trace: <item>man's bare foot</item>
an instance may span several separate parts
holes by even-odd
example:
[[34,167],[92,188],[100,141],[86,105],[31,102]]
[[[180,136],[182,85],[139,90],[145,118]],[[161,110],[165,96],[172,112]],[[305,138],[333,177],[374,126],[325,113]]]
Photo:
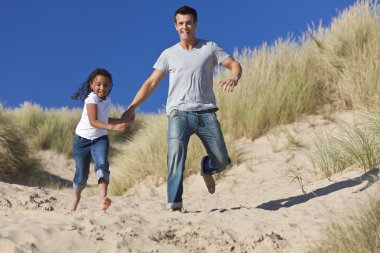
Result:
[[212,194],[215,192],[215,181],[212,175],[204,175],[202,176],[203,178],[209,193]]
[[104,211],[108,209],[112,202],[110,198],[106,197],[105,196],[102,200],[101,205],[101,210]]
[[215,181],[212,175],[209,175],[205,174],[205,170],[207,163],[208,160],[209,162],[209,156],[204,156],[201,161],[201,164],[200,173],[203,178],[209,193],[212,194],[215,192]]

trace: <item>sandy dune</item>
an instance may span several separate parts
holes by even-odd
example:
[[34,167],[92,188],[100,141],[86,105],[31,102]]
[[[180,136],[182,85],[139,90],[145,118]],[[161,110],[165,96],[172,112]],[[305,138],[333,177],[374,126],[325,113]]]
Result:
[[[200,175],[191,176],[185,183],[184,204],[185,208],[184,212],[170,212],[165,209],[165,185],[155,188],[148,186],[149,182],[143,182],[133,190],[134,197],[130,193],[120,197],[111,196],[113,203],[107,212],[98,211],[99,203],[97,196],[84,196],[76,213],[68,213],[66,207],[71,197],[71,189],[57,190],[22,186],[0,182],[0,252],[171,252],[307,252],[321,238],[328,223],[346,216],[378,192],[379,184],[376,180],[378,176],[378,169],[366,174],[358,169],[334,176],[331,181],[319,179],[313,176],[307,155],[312,146],[314,136],[336,130],[336,124],[319,116],[308,116],[294,124],[283,126],[254,141],[242,139],[236,142],[239,163],[226,172],[224,177],[217,182],[216,193],[211,196],[208,192]],[[45,153],[46,169],[64,179],[71,180],[74,168],[72,162],[53,154]],[[347,112],[333,116],[338,120],[352,122],[354,114]],[[292,180],[295,175],[300,175],[306,194],[304,194],[297,180]]]

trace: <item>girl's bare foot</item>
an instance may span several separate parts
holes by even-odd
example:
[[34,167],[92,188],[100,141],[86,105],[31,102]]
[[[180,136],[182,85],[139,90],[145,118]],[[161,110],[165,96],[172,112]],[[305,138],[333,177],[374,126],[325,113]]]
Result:
[[112,202],[110,198],[106,197],[104,197],[101,202],[101,210],[104,211],[108,209],[111,204],[111,202]]
[[76,211],[78,205],[80,200],[80,196],[78,197],[79,196],[74,196],[74,197],[69,206],[69,211],[74,212],[72,211]]
[[74,194],[73,199],[70,204],[69,207],[68,206],[70,212],[76,211],[78,205],[81,197],[81,191],[74,191]]

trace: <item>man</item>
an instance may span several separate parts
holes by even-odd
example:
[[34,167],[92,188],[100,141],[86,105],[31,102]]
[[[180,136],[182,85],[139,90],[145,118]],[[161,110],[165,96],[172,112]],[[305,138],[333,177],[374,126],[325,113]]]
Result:
[[231,78],[219,82],[221,88],[227,92],[232,92],[241,77],[242,70],[240,64],[220,48],[216,43],[196,38],[195,33],[197,22],[197,13],[195,9],[184,5],[174,13],[174,22],[175,28],[179,35],[180,42],[169,48],[164,50],[154,65],[154,70],[150,77],[145,81],[122,118],[127,121],[132,120],[135,116],[135,109],[148,98],[166,74],[170,75],[166,112],[168,116],[168,152],[167,207],[173,211],[182,211],[183,174],[189,140],[191,135],[195,133],[202,141],[208,154],[201,159],[201,173],[208,189],[211,194],[215,192],[215,182],[212,174],[218,173],[225,169],[231,162],[229,158],[221,129],[215,113],[218,109],[213,91],[213,73],[215,65],[220,64],[229,69]]

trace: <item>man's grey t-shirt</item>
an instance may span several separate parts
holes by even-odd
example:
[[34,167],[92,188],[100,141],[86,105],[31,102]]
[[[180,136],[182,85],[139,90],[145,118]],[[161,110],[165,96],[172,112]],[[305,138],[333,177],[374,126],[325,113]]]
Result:
[[211,41],[199,40],[193,50],[186,50],[178,43],[171,47],[163,51],[153,67],[165,74],[169,74],[169,87],[166,108],[166,113],[169,114],[171,110],[176,109],[184,111],[198,111],[216,108],[216,103],[215,96],[213,92],[213,74],[215,66],[230,56],[215,43]]

